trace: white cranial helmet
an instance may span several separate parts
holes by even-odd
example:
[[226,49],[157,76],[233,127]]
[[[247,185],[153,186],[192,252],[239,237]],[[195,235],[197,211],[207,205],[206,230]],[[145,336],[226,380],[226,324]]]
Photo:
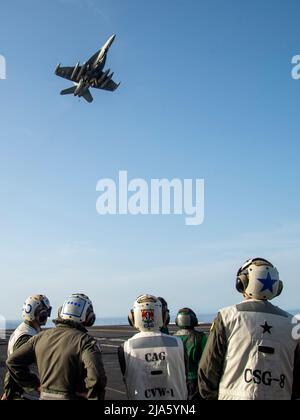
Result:
[[51,315],[52,308],[50,304],[49,300],[46,296],[42,295],[35,295],[27,298],[23,306],[22,313],[22,317],[24,321],[28,322],[32,322],[36,321],[40,326],[46,325],[48,319]]
[[65,301],[59,315],[61,319],[66,320],[70,320],[77,323],[81,324],[87,327],[92,327],[96,321],[96,317],[94,312],[93,305],[91,301],[86,295],[82,294],[73,294]]
[[163,324],[162,304],[157,298],[151,295],[142,295],[135,301],[132,312],[132,322],[135,328],[143,332],[146,332],[158,330],[163,327],[164,322]]
[[256,258],[247,261],[239,270],[237,276],[237,281],[236,286],[238,291],[251,298],[261,300],[271,300],[280,295],[283,289],[283,284],[279,277],[279,272],[270,262],[262,258]]

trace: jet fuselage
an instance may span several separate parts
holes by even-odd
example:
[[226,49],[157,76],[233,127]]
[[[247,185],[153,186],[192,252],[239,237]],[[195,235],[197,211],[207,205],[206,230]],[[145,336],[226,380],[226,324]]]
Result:
[[116,37],[116,35],[112,35],[102,48],[97,52],[86,62],[81,66],[79,62],[73,67],[62,67],[58,65],[55,70],[55,74],[59,76],[67,79],[73,82],[75,86],[71,88],[66,89],[61,92],[62,95],[74,94],[75,96],[84,97],[89,102],[94,101],[88,88],[95,88],[110,91],[114,91],[121,85],[116,83],[112,80],[113,73],[110,74],[110,70],[104,71],[108,52]]

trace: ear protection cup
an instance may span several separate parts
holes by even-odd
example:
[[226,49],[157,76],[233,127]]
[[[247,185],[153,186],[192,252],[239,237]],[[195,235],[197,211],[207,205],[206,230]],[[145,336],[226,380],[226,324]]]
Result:
[[156,298],[161,302],[162,306],[163,321],[165,326],[168,326],[170,323],[170,312],[168,308],[168,304],[164,298],[160,297]]
[[128,322],[130,326],[134,328],[134,312],[135,311],[131,310],[128,315]]
[[238,292],[243,294],[246,290],[248,286],[249,282],[248,277],[245,275],[241,274],[240,276],[239,274],[236,280],[236,288]]
[[195,319],[194,326],[195,327],[196,327],[200,324],[199,323],[197,316]]
[[284,285],[282,281],[280,279],[279,281],[279,287],[278,292],[276,297],[280,296],[282,294],[284,287]]
[[41,325],[45,324],[47,322],[48,316],[48,311],[44,310],[43,310],[38,314],[37,318],[37,322]]
[[199,322],[197,317],[195,313],[192,313],[191,315],[191,319],[192,327],[194,328],[198,326]]
[[59,317],[57,318],[61,318],[63,308],[61,305],[58,310],[57,316]]
[[83,324],[85,327],[90,328],[95,324],[96,318],[96,317],[92,304],[90,304],[87,310],[86,315],[86,319],[84,323]]
[[51,317],[52,307],[47,308],[43,303],[43,308],[38,307],[35,314],[36,320],[40,325],[45,325],[47,322],[48,318],[50,318]]
[[86,327],[90,328],[94,325],[96,320],[96,316],[94,312],[93,311],[92,309],[88,315],[87,313],[87,318],[85,324]]
[[170,314],[169,310],[167,311],[166,312],[164,318],[165,318],[164,321],[164,325],[168,326],[170,323]]
[[95,324],[96,318],[96,317],[94,313],[86,322],[86,327],[90,328]]

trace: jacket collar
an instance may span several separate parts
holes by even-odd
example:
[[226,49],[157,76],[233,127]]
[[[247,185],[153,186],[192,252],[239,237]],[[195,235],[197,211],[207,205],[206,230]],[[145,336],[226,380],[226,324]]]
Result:
[[87,333],[88,332],[86,328],[81,324],[70,320],[64,320],[60,318],[55,319],[57,320],[53,320],[53,322],[56,326],[58,328],[71,328],[76,329],[83,332]]

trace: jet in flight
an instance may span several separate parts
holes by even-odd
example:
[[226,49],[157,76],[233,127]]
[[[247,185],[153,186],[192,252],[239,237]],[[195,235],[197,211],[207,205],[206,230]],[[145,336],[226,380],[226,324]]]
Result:
[[104,71],[105,63],[106,65],[107,54],[117,35],[112,35],[101,49],[86,62],[82,65],[78,62],[75,67],[63,67],[59,64],[54,71],[56,75],[71,81],[76,85],[62,91],[60,95],[67,95],[72,94],[75,96],[82,97],[89,103],[93,102],[93,98],[89,89],[92,88],[100,89],[113,92],[121,85],[116,83],[112,79],[114,74],[109,70]]

